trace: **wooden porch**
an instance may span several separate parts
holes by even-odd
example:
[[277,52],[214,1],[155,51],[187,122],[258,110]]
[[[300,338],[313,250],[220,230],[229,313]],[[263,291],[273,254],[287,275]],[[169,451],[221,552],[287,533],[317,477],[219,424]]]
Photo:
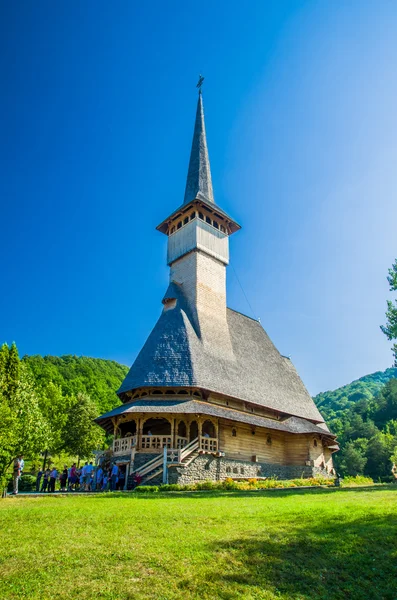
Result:
[[219,449],[219,426],[218,419],[198,416],[193,418],[183,415],[151,414],[135,415],[129,418],[124,415],[113,419],[114,430],[113,455],[119,456],[133,452],[140,452],[158,454],[165,448],[178,451],[183,450],[194,440],[198,440],[198,451],[208,453],[217,453]]

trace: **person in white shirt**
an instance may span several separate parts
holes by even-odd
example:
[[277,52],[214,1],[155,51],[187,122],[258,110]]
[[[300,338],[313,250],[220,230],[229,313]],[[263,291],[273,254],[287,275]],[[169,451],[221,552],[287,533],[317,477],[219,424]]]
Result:
[[91,464],[86,463],[85,468],[85,478],[84,480],[86,492],[90,490],[91,480],[92,473],[94,468],[92,462],[89,463]]

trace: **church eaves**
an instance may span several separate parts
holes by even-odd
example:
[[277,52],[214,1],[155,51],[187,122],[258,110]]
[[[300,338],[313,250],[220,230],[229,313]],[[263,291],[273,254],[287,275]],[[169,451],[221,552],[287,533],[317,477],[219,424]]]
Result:
[[191,151],[185,192],[184,201],[185,205],[196,199],[215,204],[213,193],[211,174],[205,127],[202,94],[199,93],[194,131]]

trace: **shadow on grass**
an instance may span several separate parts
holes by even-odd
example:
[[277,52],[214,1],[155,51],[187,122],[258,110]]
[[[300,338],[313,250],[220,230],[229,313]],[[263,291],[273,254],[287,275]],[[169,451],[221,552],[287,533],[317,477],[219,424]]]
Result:
[[240,590],[234,595],[223,596],[229,598],[248,596],[253,598],[262,597],[260,590],[269,590],[276,596],[298,599],[355,600],[397,600],[397,560],[396,555],[397,533],[397,516],[393,514],[385,517],[371,516],[353,520],[350,513],[344,521],[319,522],[319,517],[313,525],[306,519],[304,524],[275,529],[256,536],[213,544],[210,550],[215,553],[214,562],[225,566],[208,574],[207,586],[212,582],[221,588]]

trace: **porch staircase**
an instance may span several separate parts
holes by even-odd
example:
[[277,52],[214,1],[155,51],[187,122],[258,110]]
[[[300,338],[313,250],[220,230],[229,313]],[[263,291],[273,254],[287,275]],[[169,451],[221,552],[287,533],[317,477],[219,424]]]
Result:
[[[136,475],[142,477],[140,485],[146,485],[149,481],[156,482],[161,478],[162,480],[164,459],[163,452],[145,463],[136,470],[135,470],[131,476],[131,483]],[[186,446],[184,448],[176,450],[170,449],[167,450],[167,464],[180,467],[186,467],[199,455],[199,438],[197,437]]]

